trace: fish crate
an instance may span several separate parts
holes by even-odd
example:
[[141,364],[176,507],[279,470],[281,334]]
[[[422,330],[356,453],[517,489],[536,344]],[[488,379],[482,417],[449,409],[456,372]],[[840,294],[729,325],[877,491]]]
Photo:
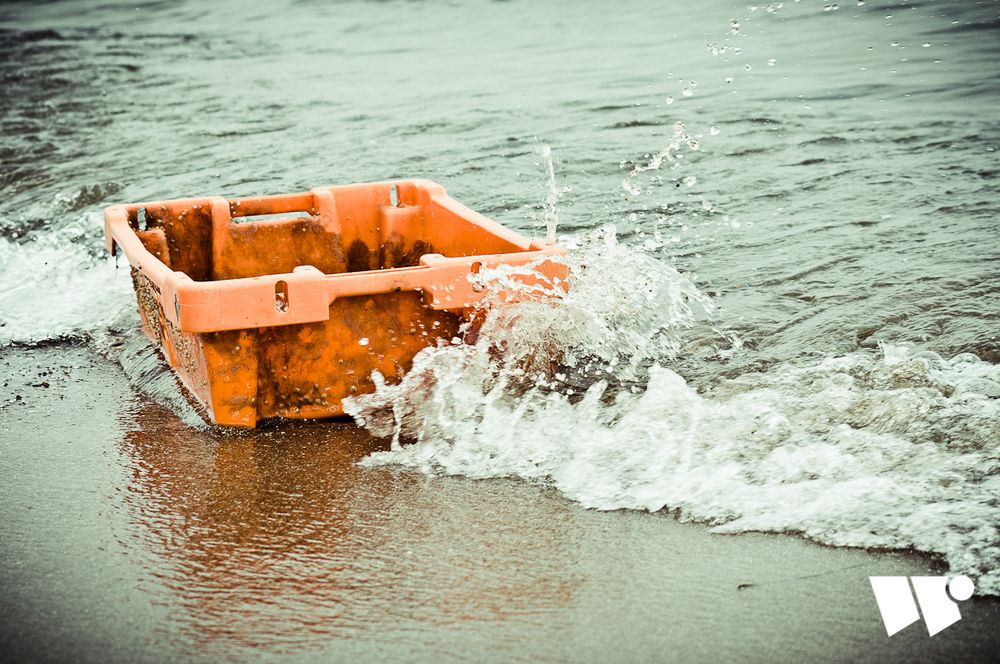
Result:
[[520,279],[538,284],[558,284],[566,269],[557,258],[564,250],[515,233],[452,199],[440,185],[422,179],[313,188],[309,192],[233,199],[216,196],[110,206],[103,215],[106,244],[113,256],[120,248],[129,262],[144,332],[160,346],[175,373],[216,424],[250,428],[269,418],[325,418],[343,415],[342,399],[374,391],[373,372],[378,371],[389,383],[401,379],[421,349],[456,337],[490,287],[469,275],[500,265],[530,266]]

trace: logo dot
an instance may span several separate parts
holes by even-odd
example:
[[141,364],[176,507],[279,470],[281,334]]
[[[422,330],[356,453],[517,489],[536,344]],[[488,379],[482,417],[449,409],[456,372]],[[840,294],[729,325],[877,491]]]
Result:
[[951,579],[948,585],[949,594],[957,601],[963,601],[969,599],[972,595],[974,591],[974,585],[972,581],[968,576],[960,575]]

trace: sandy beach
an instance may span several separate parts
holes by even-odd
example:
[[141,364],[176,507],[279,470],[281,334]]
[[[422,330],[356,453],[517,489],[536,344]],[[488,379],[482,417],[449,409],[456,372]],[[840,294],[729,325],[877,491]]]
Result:
[[1000,601],[978,597],[960,604],[963,620],[931,639],[918,623],[889,639],[883,630],[867,576],[941,574],[936,561],[906,553],[829,548],[784,535],[713,535],[705,525],[678,523],[670,514],[585,510],[544,486],[500,479],[482,481],[358,467],[355,462],[384,445],[347,422],[286,425],[236,436],[193,430],[164,408],[135,393],[118,366],[84,348],[58,345],[33,349],[6,348],[0,356],[0,459],[2,519],[0,558],[2,649],[9,661],[440,661],[643,662],[656,661],[986,661],[1000,649]]

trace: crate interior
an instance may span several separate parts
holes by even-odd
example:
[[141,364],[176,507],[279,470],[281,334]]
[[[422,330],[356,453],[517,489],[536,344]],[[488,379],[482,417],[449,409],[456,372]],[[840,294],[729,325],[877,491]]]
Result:
[[203,198],[129,206],[129,222],[147,249],[173,270],[181,271],[198,282],[288,273],[300,265],[311,265],[328,274],[417,266],[422,255],[433,253],[451,257],[517,252],[528,250],[516,236],[486,222],[460,205],[443,204],[414,182],[328,187],[333,198],[309,193],[235,200]]

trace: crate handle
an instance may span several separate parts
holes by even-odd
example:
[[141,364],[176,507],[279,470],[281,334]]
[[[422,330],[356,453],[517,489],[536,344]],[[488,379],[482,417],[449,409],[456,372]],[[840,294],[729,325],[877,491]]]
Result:
[[334,196],[329,189],[317,188],[307,192],[300,193],[227,199],[213,196],[212,207],[213,218],[229,226],[234,218],[273,215],[301,212],[317,217],[320,224],[330,232],[340,232]]

